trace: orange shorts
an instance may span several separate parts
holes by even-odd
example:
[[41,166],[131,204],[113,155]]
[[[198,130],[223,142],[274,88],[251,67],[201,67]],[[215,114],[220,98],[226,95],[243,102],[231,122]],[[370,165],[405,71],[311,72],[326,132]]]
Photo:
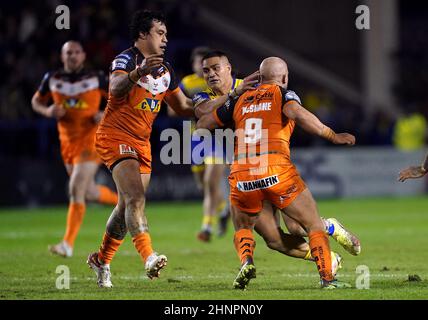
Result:
[[69,142],[61,142],[61,155],[63,160],[66,165],[74,165],[78,163],[94,161],[95,162],[100,163],[100,159],[96,151],[95,145],[93,139],[87,139],[84,141],[79,141],[78,143],[74,142],[75,143]]
[[282,209],[288,206],[300,193],[306,189],[306,185],[299,175],[294,165],[291,164],[282,166],[278,165],[259,168],[255,171],[251,172],[248,170],[231,173],[229,177],[230,191],[230,203],[244,212],[251,213],[259,213],[262,209],[264,200],[270,201],[276,207]]
[[151,173],[151,146],[149,141],[145,142],[144,144],[140,141],[130,138],[124,138],[110,134],[97,133],[96,136],[95,146],[98,153],[105,165],[112,171],[115,165],[124,160],[129,159],[136,159],[140,164],[140,173],[142,174]]

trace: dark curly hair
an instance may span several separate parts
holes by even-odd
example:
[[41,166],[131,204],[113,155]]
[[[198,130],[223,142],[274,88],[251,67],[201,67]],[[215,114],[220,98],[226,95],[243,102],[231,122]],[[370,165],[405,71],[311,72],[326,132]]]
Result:
[[165,16],[161,12],[155,11],[143,10],[139,10],[134,13],[132,17],[131,22],[129,26],[130,31],[130,35],[133,41],[136,41],[139,37],[140,33],[149,33],[153,25],[153,21],[158,21],[164,24],[166,23]]

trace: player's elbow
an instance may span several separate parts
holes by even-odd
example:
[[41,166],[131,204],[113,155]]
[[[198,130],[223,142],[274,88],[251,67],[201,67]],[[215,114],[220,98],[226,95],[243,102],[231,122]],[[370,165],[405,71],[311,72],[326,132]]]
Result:
[[34,94],[31,100],[31,102],[32,110],[37,112],[38,108],[37,107],[39,103],[39,101],[37,95],[38,94]]

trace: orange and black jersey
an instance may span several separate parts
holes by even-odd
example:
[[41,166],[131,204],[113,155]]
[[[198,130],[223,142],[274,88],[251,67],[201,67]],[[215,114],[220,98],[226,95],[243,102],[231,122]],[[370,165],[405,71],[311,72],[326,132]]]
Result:
[[[113,133],[117,136],[128,137],[139,140],[148,141],[150,136],[153,122],[160,110],[161,103],[163,99],[172,93],[179,90],[178,85],[178,80],[171,66],[168,62],[164,61],[160,67],[149,74],[140,78],[127,95],[119,98],[113,96],[110,91],[107,107],[103,118],[98,129],[98,133],[107,134]],[[137,47],[132,47],[119,54],[113,61],[110,69],[111,73],[122,73],[126,74],[134,70],[141,65],[144,59],[143,55]]]
[[61,141],[76,141],[96,130],[96,124],[92,117],[100,110],[101,98],[107,96],[108,79],[105,73],[98,71],[83,69],[78,72],[68,73],[63,69],[60,69],[56,71],[46,73],[36,93],[39,99],[45,103],[47,103],[52,100],[56,104],[61,106],[66,109],[66,114],[58,122],[58,128]]
[[277,85],[266,84],[262,84],[254,90],[247,91],[236,100],[229,99],[225,104],[213,112],[214,117],[217,123],[221,126],[228,124],[232,124],[236,130],[235,149],[235,160],[252,156],[271,155],[281,155],[279,156],[268,157],[271,164],[282,164],[290,161],[290,152],[289,148],[290,140],[292,134],[296,123],[283,114],[283,106],[291,101],[295,101],[301,105],[300,99],[295,92],[283,88]]

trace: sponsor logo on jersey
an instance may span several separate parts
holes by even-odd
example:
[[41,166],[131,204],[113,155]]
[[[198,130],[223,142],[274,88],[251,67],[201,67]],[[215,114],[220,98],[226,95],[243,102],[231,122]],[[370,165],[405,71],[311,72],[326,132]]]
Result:
[[244,115],[248,113],[250,113],[262,111],[270,111],[271,109],[271,102],[263,102],[265,103],[254,104],[256,105],[251,105],[246,107],[242,107],[242,115]]
[[248,181],[238,181],[237,183],[237,187],[239,191],[244,192],[248,192],[257,190],[266,189],[279,183],[279,180],[278,175],[274,175],[265,178],[256,180]]
[[296,185],[292,185],[292,186],[288,188],[285,192],[286,193],[282,195],[281,194],[279,198],[280,200],[281,205],[285,200],[290,198],[291,194],[297,191],[297,187]]
[[117,58],[113,61],[112,66],[112,70],[121,69],[126,69],[127,65],[129,61],[129,59],[121,58]]
[[128,154],[132,155],[137,156],[137,152],[131,147],[125,144],[120,144],[119,146],[119,150],[121,155]]
[[267,92],[260,94],[256,94],[255,98],[258,100],[264,99],[268,99],[272,98],[274,94],[273,93],[268,91],[269,92]]
[[158,112],[160,111],[160,107],[161,105],[160,100],[155,99],[145,98],[141,103],[134,107],[137,109],[153,112]]
[[88,108],[88,104],[84,101],[80,99],[72,98],[67,98],[63,103],[64,108],[69,109],[84,109]]

